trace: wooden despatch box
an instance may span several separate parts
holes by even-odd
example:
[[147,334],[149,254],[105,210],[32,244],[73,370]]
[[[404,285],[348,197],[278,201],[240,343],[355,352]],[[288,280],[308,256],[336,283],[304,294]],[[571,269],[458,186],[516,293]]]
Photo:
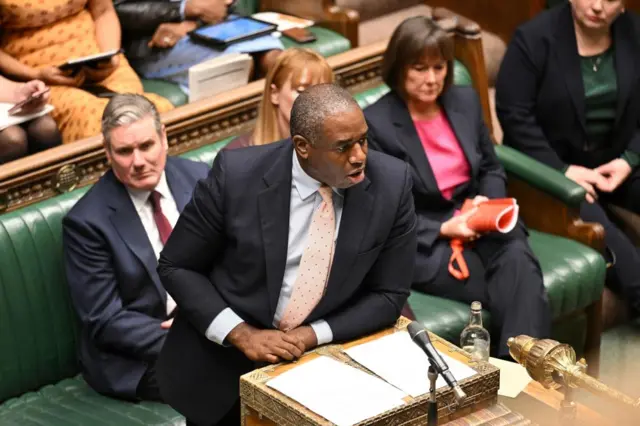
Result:
[[[240,390],[242,417],[242,426],[265,426],[270,425],[293,426],[329,426],[333,424],[298,403],[266,385],[269,380],[303,363],[322,355],[328,356],[364,371],[373,374],[347,356],[343,350],[398,331],[405,330],[410,321],[402,316],[394,327],[351,342],[340,344],[332,344],[320,347],[306,354],[295,363],[277,364],[255,370],[241,377]],[[437,392],[439,424],[443,424],[489,406],[496,404],[499,385],[499,369],[486,362],[474,362],[466,352],[435,335],[430,333],[431,340],[437,349],[451,357],[465,363],[475,370],[478,374],[458,382],[468,396],[462,406],[456,408],[452,390],[446,387],[439,388]],[[405,397],[407,404],[360,423],[358,425],[407,425],[426,425],[428,394],[426,394],[417,398]]]

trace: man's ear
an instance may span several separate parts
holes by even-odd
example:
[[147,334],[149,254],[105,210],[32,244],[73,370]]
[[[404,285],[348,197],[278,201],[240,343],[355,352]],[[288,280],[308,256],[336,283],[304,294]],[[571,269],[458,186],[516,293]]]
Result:
[[280,90],[279,89],[276,85],[272,83],[269,88],[270,92],[269,94],[271,103],[276,106],[279,105],[279,94]]
[[161,134],[160,134],[163,146],[166,149],[164,150],[168,150],[168,140],[166,130],[166,128],[164,124],[162,124],[161,127]]
[[309,155],[310,144],[303,136],[299,135],[295,135],[292,139],[293,140],[294,148],[300,158],[307,159]]

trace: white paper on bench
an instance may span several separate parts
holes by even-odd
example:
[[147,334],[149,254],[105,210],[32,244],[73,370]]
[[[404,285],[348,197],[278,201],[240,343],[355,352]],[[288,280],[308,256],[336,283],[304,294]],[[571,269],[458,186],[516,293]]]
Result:
[[[351,358],[380,377],[413,397],[417,397],[428,392],[429,388],[428,371],[429,363],[426,355],[411,339],[407,331],[399,331],[390,335],[350,348],[345,351]],[[449,367],[454,377],[459,381],[477,374],[475,370],[461,362],[454,359],[439,351]],[[439,376],[435,386],[439,388],[446,385],[444,378]]]
[[268,386],[280,392],[333,423],[339,426],[350,426],[406,403],[401,399],[407,395],[380,379],[350,366],[325,356],[320,357],[300,365],[267,382]]

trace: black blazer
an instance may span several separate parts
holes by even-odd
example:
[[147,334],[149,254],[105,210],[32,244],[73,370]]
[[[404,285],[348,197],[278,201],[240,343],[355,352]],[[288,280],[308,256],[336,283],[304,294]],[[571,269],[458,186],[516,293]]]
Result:
[[[63,220],[63,237],[66,273],[72,299],[82,326],[79,345],[79,357],[85,379],[93,388],[102,393],[132,399],[136,398],[136,388],[148,364],[155,362],[167,332],[160,327],[160,323],[167,319],[166,306],[166,293],[157,274],[157,260],[143,226],[128,193],[112,172],[108,171],[71,210]],[[179,211],[183,209],[190,197],[197,180],[206,177],[208,165],[170,157],[165,168],[167,181]]]
[[[166,341],[157,365],[159,384],[164,400],[197,424],[214,424],[230,409],[239,396],[239,376],[257,367],[234,347],[224,347],[208,340],[204,333],[215,317],[229,306],[247,322],[262,329],[273,329],[272,323],[283,280],[288,243],[293,146],[290,139],[268,145],[221,151],[216,158],[209,178],[199,183],[163,251],[159,263],[159,273],[163,284],[180,308]],[[345,190],[343,211],[333,264],[325,295],[305,322],[326,319],[337,342],[364,335],[395,323],[409,294],[416,245],[415,216],[411,194],[411,178],[407,165],[370,149],[364,182]]]
[[592,168],[618,157],[627,149],[640,153],[640,133],[638,128],[640,113],[640,17],[630,12],[623,13],[613,24],[612,31],[618,89],[617,109],[614,129],[609,146],[602,150],[585,152],[586,130],[584,88],[571,11],[569,3],[544,12],[517,29],[509,45],[500,69],[496,86],[496,109],[504,134],[504,143],[513,147],[556,169],[562,169],[571,163]]
[[452,86],[441,96],[439,101],[468,160],[471,171],[471,178],[467,183],[459,186],[454,192],[452,199],[448,200],[442,196],[407,106],[403,99],[392,91],[364,110],[369,128],[368,142],[372,148],[406,161],[410,165],[413,179],[413,194],[417,217],[418,251],[414,273],[414,283],[424,283],[433,278],[441,266],[445,245],[436,243],[445,241],[439,238],[440,225],[452,217],[456,208],[460,208],[465,199],[480,195],[484,195],[490,198],[500,198],[506,196],[505,174],[495,154],[493,144],[483,118],[482,108],[477,95],[472,88]]

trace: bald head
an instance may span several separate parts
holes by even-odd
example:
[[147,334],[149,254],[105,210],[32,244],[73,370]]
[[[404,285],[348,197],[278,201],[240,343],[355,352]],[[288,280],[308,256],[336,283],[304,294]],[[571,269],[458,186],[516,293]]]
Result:
[[307,141],[313,145],[322,144],[325,140],[325,124],[328,118],[340,115],[357,110],[361,109],[349,92],[339,86],[332,84],[319,84],[308,88],[298,96],[293,105],[291,113],[290,126],[291,137],[300,136],[304,137]]

